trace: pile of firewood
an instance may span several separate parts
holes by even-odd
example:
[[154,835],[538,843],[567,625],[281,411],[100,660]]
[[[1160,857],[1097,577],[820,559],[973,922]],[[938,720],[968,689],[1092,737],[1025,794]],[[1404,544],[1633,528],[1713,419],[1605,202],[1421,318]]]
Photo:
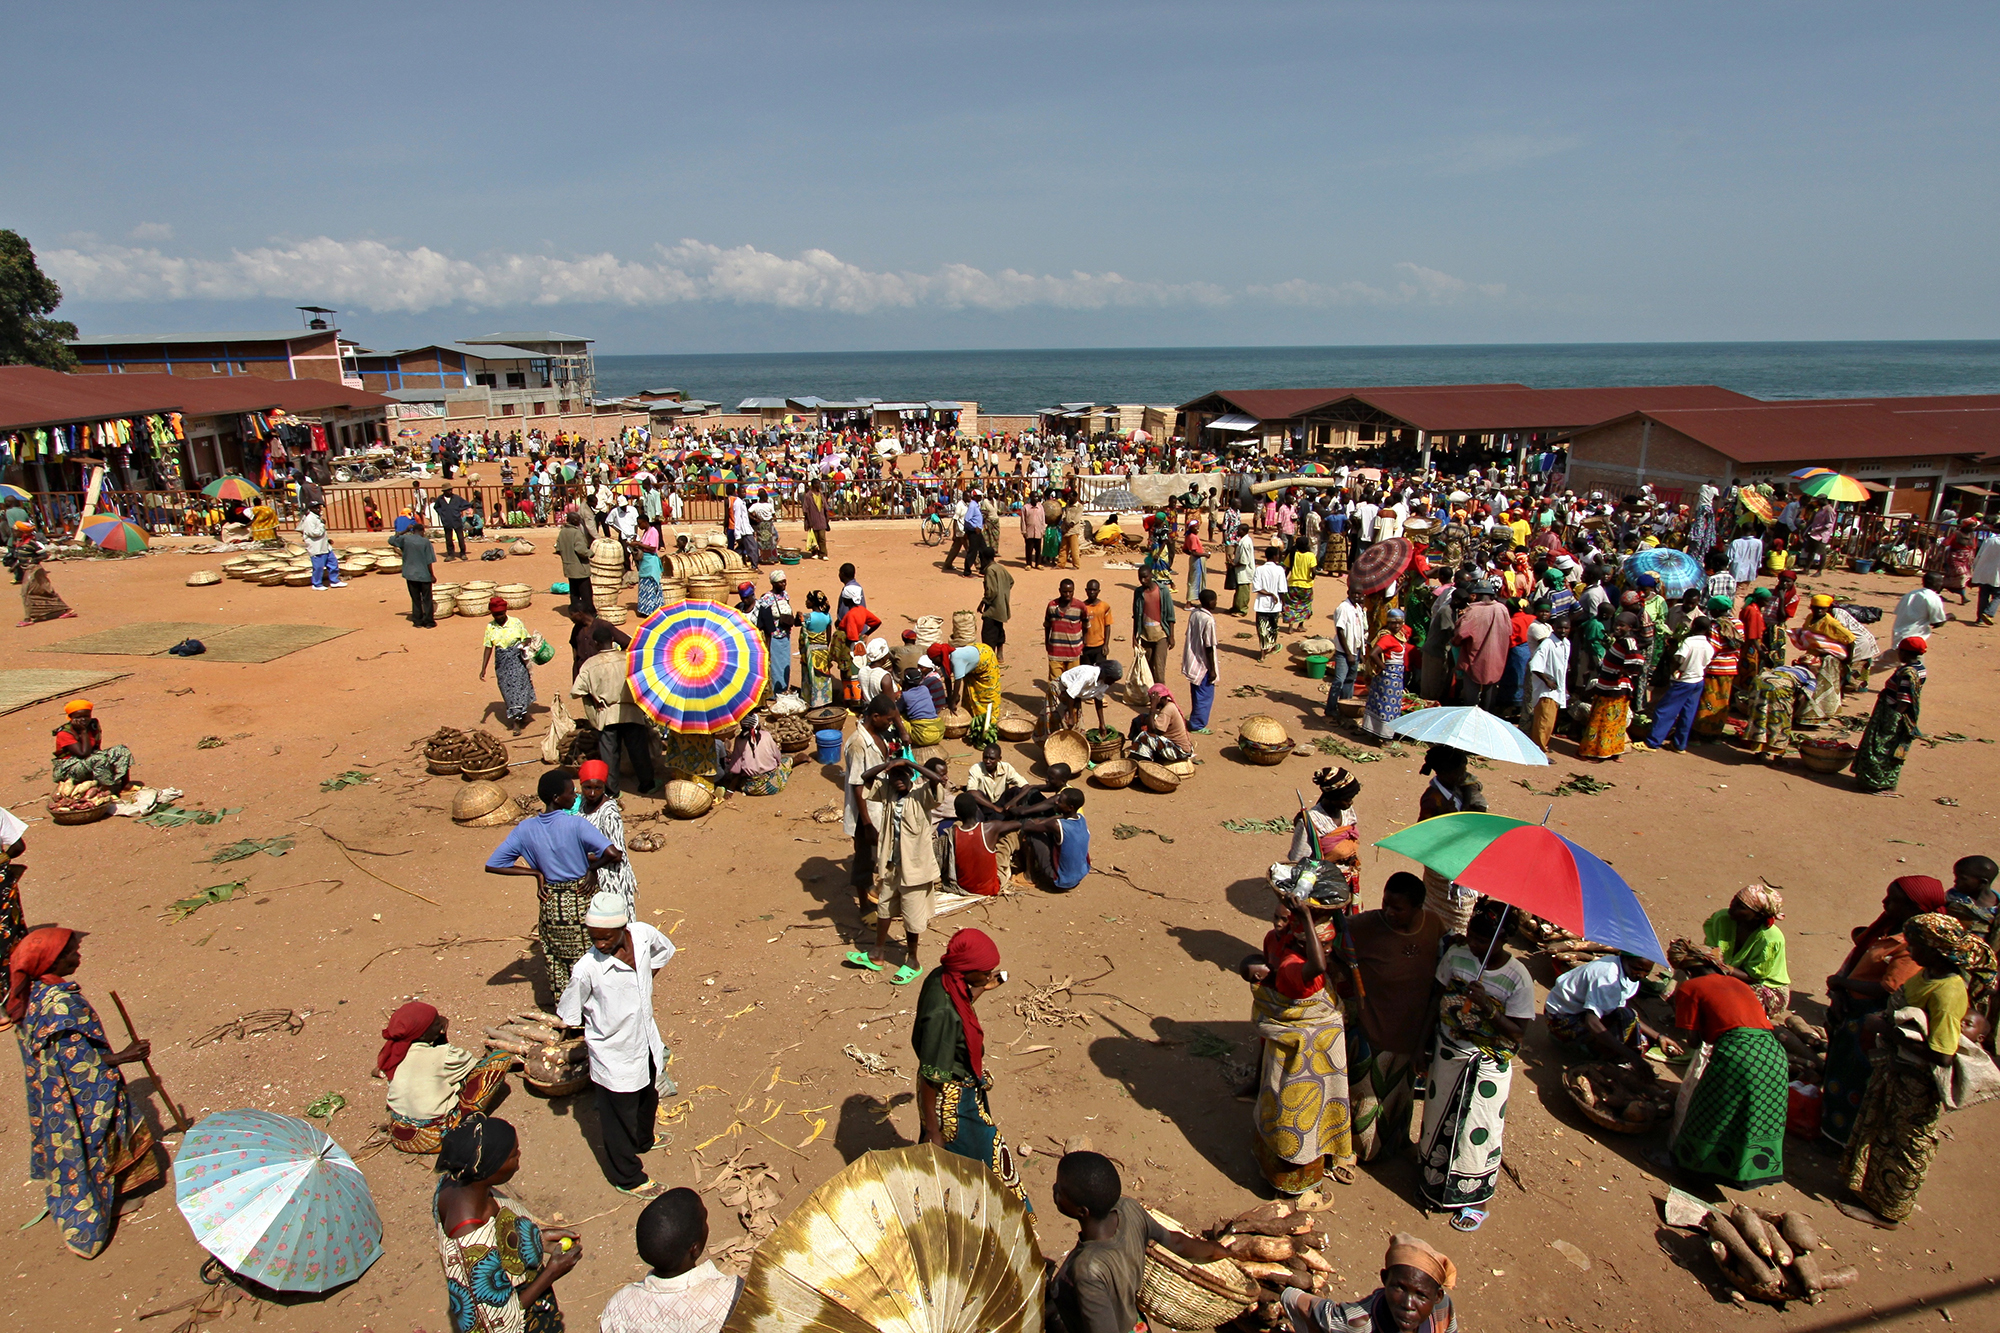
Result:
[[1778,1304],[1798,1298],[1816,1304],[1822,1292],[1846,1287],[1858,1280],[1858,1270],[1852,1266],[1829,1270],[1822,1268],[1824,1247],[1808,1218],[1798,1212],[1764,1213],[1739,1202],[1726,1216],[1719,1210],[1710,1210],[1705,1218],[1712,1253],[1732,1288],[1732,1298]]

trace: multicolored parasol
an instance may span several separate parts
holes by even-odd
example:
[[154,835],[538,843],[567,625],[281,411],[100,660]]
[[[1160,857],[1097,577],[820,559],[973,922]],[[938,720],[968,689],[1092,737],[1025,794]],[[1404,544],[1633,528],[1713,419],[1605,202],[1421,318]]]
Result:
[[1800,489],[1804,494],[1818,498],[1824,498],[1839,502],[1853,502],[1866,501],[1871,494],[1860,482],[1849,476],[1829,472],[1809,477],[1801,482]]
[[1669,599],[1678,597],[1690,589],[1705,586],[1706,577],[1700,563],[1686,552],[1669,548],[1655,548],[1638,552],[1626,557],[1623,568],[1626,586],[1633,586],[1641,574],[1652,574],[1659,581],[1661,594]]
[[134,552],[146,549],[150,542],[143,530],[115,515],[94,515],[83,518],[79,530],[82,536],[106,550],[128,552]]
[[1350,590],[1363,597],[1385,591],[1413,563],[1416,549],[1409,540],[1398,536],[1372,543],[1351,564],[1347,576]]
[[0,483],[0,498],[26,503],[32,502],[32,497],[29,492],[18,486]]
[[205,1117],[189,1129],[173,1166],[176,1201],[200,1245],[234,1273],[277,1290],[322,1292],[356,1279],[380,1256],[383,1228],[364,1176],[345,1150],[306,1120],[253,1109],[238,1109]]
[[691,600],[661,608],[640,627],[629,648],[628,673],[634,698],[643,709],[671,731],[709,735],[737,724],[757,707],[769,679],[768,651],[760,632],[737,612],[713,601]]
[[1739,502],[1745,510],[1766,522],[1775,522],[1776,512],[1769,499],[1752,488],[1738,488],[1737,497]]
[[1818,475],[1831,474],[1834,470],[1816,466],[1799,469],[1787,475],[1794,479],[1803,479]]
[[1461,812],[1427,819],[1375,843],[1410,858],[1461,885],[1542,917],[1589,940],[1666,964],[1665,952],[1633,890],[1610,866],[1583,848],[1541,825],[1482,812]]
[[219,500],[254,501],[261,498],[263,493],[258,486],[241,476],[230,475],[218,478],[203,487],[203,494]]

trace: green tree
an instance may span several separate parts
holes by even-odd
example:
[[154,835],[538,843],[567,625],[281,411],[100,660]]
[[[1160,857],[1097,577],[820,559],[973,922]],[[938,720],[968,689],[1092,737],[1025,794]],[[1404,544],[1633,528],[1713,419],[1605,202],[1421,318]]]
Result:
[[78,362],[66,342],[78,335],[75,323],[49,318],[63,300],[60,286],[40,270],[28,239],[11,230],[0,229],[0,364],[32,365],[60,371],[74,370]]

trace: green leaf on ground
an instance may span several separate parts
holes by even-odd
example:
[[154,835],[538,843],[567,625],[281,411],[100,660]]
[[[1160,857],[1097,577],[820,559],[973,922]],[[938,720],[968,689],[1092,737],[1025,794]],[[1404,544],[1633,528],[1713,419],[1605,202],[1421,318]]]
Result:
[[140,822],[156,827],[172,829],[195,825],[212,825],[220,822],[224,816],[240,812],[242,808],[227,808],[217,811],[186,809],[171,805],[157,806],[150,814],[138,817]]
[[196,863],[223,864],[247,858],[261,852],[276,857],[285,855],[294,845],[294,839],[286,837],[263,840],[244,839],[219,849],[213,856]]
[[1221,822],[1222,827],[1230,831],[1242,833],[1288,833],[1292,827],[1292,821],[1287,819],[1249,820],[1228,819]]
[[376,780],[372,775],[354,770],[349,770],[321,783],[319,788],[324,792],[337,791],[353,786],[371,783]]
[[1121,840],[1127,840],[1141,835],[1150,833],[1159,838],[1162,843],[1171,844],[1176,840],[1152,829],[1126,824],[1116,825],[1112,830],[1114,838]]
[[170,903],[162,914],[164,920],[176,923],[209,905],[230,901],[245,888],[245,882],[237,881],[209,886],[198,891],[193,896]]

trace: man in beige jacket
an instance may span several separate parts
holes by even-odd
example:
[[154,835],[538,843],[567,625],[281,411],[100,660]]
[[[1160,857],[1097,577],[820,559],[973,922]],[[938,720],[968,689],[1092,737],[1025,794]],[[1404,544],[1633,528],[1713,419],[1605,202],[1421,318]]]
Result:
[[651,792],[655,782],[650,740],[650,718],[636,702],[630,687],[627,653],[616,644],[615,627],[600,619],[591,628],[596,651],[576,675],[570,694],[582,702],[584,719],[599,731],[599,756],[611,771],[606,786],[613,796],[619,793],[620,745],[631,760],[640,793]]

